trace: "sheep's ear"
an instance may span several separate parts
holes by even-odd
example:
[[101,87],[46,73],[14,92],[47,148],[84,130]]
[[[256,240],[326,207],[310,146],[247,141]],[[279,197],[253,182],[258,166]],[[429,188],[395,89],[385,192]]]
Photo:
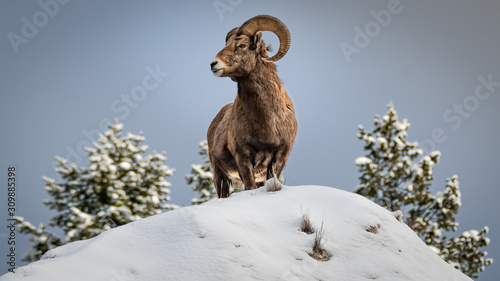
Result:
[[262,43],[263,43],[262,38],[262,31],[259,31],[254,35],[253,40],[254,48],[256,49],[260,47],[261,47]]

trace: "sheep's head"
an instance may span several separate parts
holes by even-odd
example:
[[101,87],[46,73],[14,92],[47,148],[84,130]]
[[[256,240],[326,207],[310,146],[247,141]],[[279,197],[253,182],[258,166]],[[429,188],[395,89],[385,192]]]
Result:
[[[226,37],[226,46],[217,55],[215,59],[211,64],[211,69],[214,75],[220,77],[231,77],[234,81],[239,77],[243,77],[249,74],[255,67],[259,60],[266,62],[273,62],[282,58],[289,49],[291,37],[287,27],[279,20],[273,16],[260,15],[246,21],[242,26],[235,28],[228,33]],[[270,31],[276,34],[280,41],[280,47],[277,53],[269,59],[267,54],[268,48],[262,39],[262,31]]]

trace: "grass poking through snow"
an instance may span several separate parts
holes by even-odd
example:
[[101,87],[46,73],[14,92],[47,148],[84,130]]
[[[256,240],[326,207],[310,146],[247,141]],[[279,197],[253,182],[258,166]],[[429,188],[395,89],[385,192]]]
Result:
[[314,233],[314,230],[308,214],[303,214],[303,215],[300,226],[300,230],[305,233],[307,234],[311,234]]
[[313,246],[312,252],[308,254],[313,258],[319,261],[327,261],[329,260],[331,256],[329,252],[323,248],[323,231],[324,233],[323,226],[323,222],[320,229],[321,230],[317,230]]

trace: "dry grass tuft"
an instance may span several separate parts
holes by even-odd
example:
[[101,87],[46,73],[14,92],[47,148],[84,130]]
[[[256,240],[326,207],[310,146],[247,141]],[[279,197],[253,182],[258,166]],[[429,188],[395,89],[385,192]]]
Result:
[[314,230],[308,214],[304,214],[301,221],[300,228],[301,231],[307,234],[310,234],[314,233]]
[[331,255],[328,251],[323,248],[323,223],[320,229],[320,230],[316,232],[316,236],[313,245],[313,251],[308,255],[315,259],[319,261],[327,261],[330,259]]
[[381,224],[376,224],[378,225],[373,225],[366,228],[366,231],[374,234],[378,234],[378,231],[381,226],[379,225]]

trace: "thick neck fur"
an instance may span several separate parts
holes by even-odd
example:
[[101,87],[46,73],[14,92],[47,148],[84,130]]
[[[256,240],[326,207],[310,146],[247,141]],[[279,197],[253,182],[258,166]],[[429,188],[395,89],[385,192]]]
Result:
[[239,78],[237,79],[238,87],[238,95],[236,100],[242,104],[238,105],[258,114],[269,114],[268,110],[283,108],[286,102],[287,95],[276,72],[276,68],[273,62],[264,62],[259,60],[255,68],[248,76]]

